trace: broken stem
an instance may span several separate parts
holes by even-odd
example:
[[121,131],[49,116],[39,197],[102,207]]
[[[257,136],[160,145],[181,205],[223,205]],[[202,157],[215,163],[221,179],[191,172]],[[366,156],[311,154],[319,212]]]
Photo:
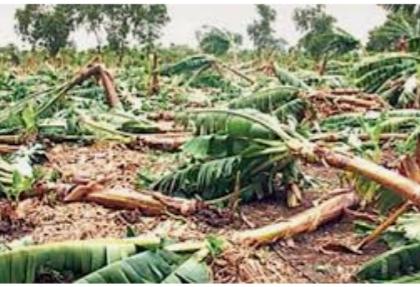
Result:
[[395,192],[404,198],[411,201],[416,205],[420,205],[420,185],[414,181],[397,173],[365,159],[351,155],[342,154],[318,147],[313,150],[320,158],[325,160],[328,164],[336,168],[356,173],[366,177]]
[[411,202],[407,201],[404,203],[398,208],[384,221],[370,234],[366,237],[361,240],[356,246],[356,250],[359,250],[377,240],[382,233],[390,226],[395,223],[399,216],[401,215],[409,209],[412,204]]
[[223,68],[242,78],[249,82],[250,84],[254,84],[256,82],[250,78],[237,70],[230,67],[222,63],[219,62],[216,64]]

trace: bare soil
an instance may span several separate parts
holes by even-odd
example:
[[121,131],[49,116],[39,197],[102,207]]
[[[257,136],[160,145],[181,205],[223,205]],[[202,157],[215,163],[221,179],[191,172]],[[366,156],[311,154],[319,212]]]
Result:
[[[328,197],[328,193],[339,186],[337,171],[321,166],[306,166],[305,171],[321,182],[321,186],[305,192],[305,199],[303,205],[293,209],[287,208],[282,200],[269,199],[240,206],[238,213],[219,224],[212,224],[198,216],[188,218],[170,214],[163,216],[151,217],[145,216],[137,211],[114,210],[90,203],[62,203],[56,194],[48,194],[23,200],[17,205],[15,215],[6,220],[4,216],[0,218],[0,240],[7,242],[29,234],[36,243],[97,238],[116,238],[125,237],[129,227],[139,234],[148,233],[178,238],[182,240],[204,238],[209,234],[222,234],[227,237],[235,230],[261,226],[283,220],[296,213],[313,205],[314,200],[318,200]],[[360,239],[354,232],[351,216],[344,217],[328,224],[311,233],[301,235],[260,248],[232,248],[226,251],[219,257],[209,262],[213,269],[215,282],[269,282],[273,283],[354,282],[353,274],[361,264],[385,250],[385,246],[380,243],[371,244],[362,255],[339,252],[325,253],[321,247],[328,243],[335,242],[348,244],[355,243]],[[113,186],[117,185],[134,188],[138,169],[148,170],[152,174],[156,175],[176,165],[178,160],[175,154],[153,152],[148,150],[132,150],[123,145],[113,144],[98,144],[90,146],[83,146],[60,144],[51,148],[48,153],[49,161],[44,166],[59,170],[63,181],[76,177],[93,179],[103,176],[109,177],[108,185]]]

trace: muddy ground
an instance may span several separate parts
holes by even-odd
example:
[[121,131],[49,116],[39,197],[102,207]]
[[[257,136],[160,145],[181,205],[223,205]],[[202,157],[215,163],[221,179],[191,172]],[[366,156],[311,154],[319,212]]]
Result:
[[[125,237],[128,226],[138,234],[149,233],[165,236],[173,236],[181,239],[202,238],[209,234],[222,234],[228,237],[232,230],[246,229],[280,221],[300,211],[313,205],[313,201],[328,197],[328,193],[339,186],[337,172],[319,165],[318,167],[304,167],[307,173],[321,181],[322,186],[305,192],[305,200],[301,207],[290,209],[280,200],[269,199],[240,206],[238,212],[233,216],[219,222],[210,222],[199,217],[189,218],[170,214],[156,217],[144,216],[139,211],[114,210],[90,203],[62,203],[58,194],[47,194],[22,200],[18,206],[18,218],[14,221],[0,222],[0,239],[6,242],[29,235],[37,243],[81,239]],[[356,243],[360,238],[354,231],[353,221],[354,215],[344,215],[343,217],[322,227],[315,231],[260,248],[234,248],[226,251],[219,257],[211,261],[215,282],[315,283],[324,282],[354,282],[352,276],[361,264],[385,250],[385,246],[378,242],[366,248],[363,255],[359,255],[340,252],[324,252],[321,247],[327,243],[336,242],[348,244]],[[123,186],[134,188],[138,169],[146,170],[155,175],[175,166],[178,160],[176,154],[165,153],[145,150],[134,150],[118,144],[98,144],[91,146],[81,146],[66,144],[52,146],[48,152],[49,161],[44,165],[60,171],[62,181],[74,177],[94,178],[107,175],[110,179],[106,184],[112,186]]]

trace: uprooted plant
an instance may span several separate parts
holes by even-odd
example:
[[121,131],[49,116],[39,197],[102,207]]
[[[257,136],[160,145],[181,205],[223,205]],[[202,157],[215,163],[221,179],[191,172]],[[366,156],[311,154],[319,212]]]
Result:
[[[262,184],[271,183],[276,173],[281,172],[286,173],[291,164],[299,159],[309,162],[324,162],[333,167],[359,174],[391,190],[416,204],[420,203],[420,187],[416,182],[363,158],[347,153],[334,150],[312,142],[300,134],[293,127],[282,124],[274,117],[263,114],[254,110],[193,110],[196,130],[199,136],[188,143],[185,149],[195,155],[194,161],[186,167],[163,177],[154,184],[155,188],[172,195],[176,191],[190,197],[197,193],[207,199],[212,199],[232,193],[236,175],[240,175],[239,185],[246,196],[245,190],[255,195],[264,190]],[[283,184],[290,184],[285,175]],[[213,143],[218,140],[222,140],[223,145]],[[219,194],[214,191],[224,190],[224,194]],[[260,180],[260,176],[265,176],[265,181]],[[223,188],[213,189],[218,184]]]

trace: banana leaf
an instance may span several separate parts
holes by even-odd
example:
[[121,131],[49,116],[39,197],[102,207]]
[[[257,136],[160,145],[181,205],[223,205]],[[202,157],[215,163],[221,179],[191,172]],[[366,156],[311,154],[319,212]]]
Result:
[[274,64],[274,68],[275,74],[279,81],[283,84],[292,86],[306,91],[310,90],[310,88],[307,84],[292,73],[275,65]]
[[166,250],[158,249],[156,250],[149,250],[133,256],[124,259],[109,265],[86,276],[75,282],[78,283],[169,283],[173,284],[178,283],[208,283],[210,280],[210,271],[206,264],[200,261],[208,254],[206,248],[194,254],[178,254]]
[[360,280],[369,281],[385,281],[397,279],[405,275],[411,275],[420,272],[420,242],[393,249],[378,256],[364,264],[357,274],[357,276]]
[[75,278],[80,278],[111,263],[137,253],[139,248],[156,246],[160,244],[160,239],[155,237],[136,238],[119,240],[94,240],[54,243],[17,248],[13,250],[0,253],[0,283],[35,283],[38,273],[43,268],[48,267],[60,272],[70,271]]
[[[278,137],[278,135],[285,137],[290,136],[282,128],[276,118],[254,110],[203,110],[197,115],[191,117],[195,125],[198,136],[186,143],[183,147],[183,152],[192,157],[191,162],[181,166],[176,170],[164,175],[152,184],[152,188],[169,195],[190,198],[200,197],[205,200],[216,200],[229,197],[232,193],[239,186],[241,200],[244,202],[274,194],[274,176],[279,172],[286,172],[291,168],[296,169],[285,145],[279,140],[273,141],[268,139]],[[290,182],[296,182],[302,177],[300,172],[296,172],[294,177],[289,178],[283,177],[282,185],[286,186]],[[236,180],[239,174],[239,181]]]
[[292,86],[278,86],[280,87],[266,89],[262,90],[250,95],[241,97],[236,99],[229,103],[230,108],[238,109],[251,108],[258,110],[262,112],[272,112],[280,106],[292,100],[296,99],[299,91],[299,89]]
[[180,74],[185,73],[190,73],[197,70],[202,69],[208,68],[216,61],[212,57],[205,55],[195,55],[190,57],[183,59],[173,64],[164,66],[160,69],[159,73],[164,76],[171,76]]

